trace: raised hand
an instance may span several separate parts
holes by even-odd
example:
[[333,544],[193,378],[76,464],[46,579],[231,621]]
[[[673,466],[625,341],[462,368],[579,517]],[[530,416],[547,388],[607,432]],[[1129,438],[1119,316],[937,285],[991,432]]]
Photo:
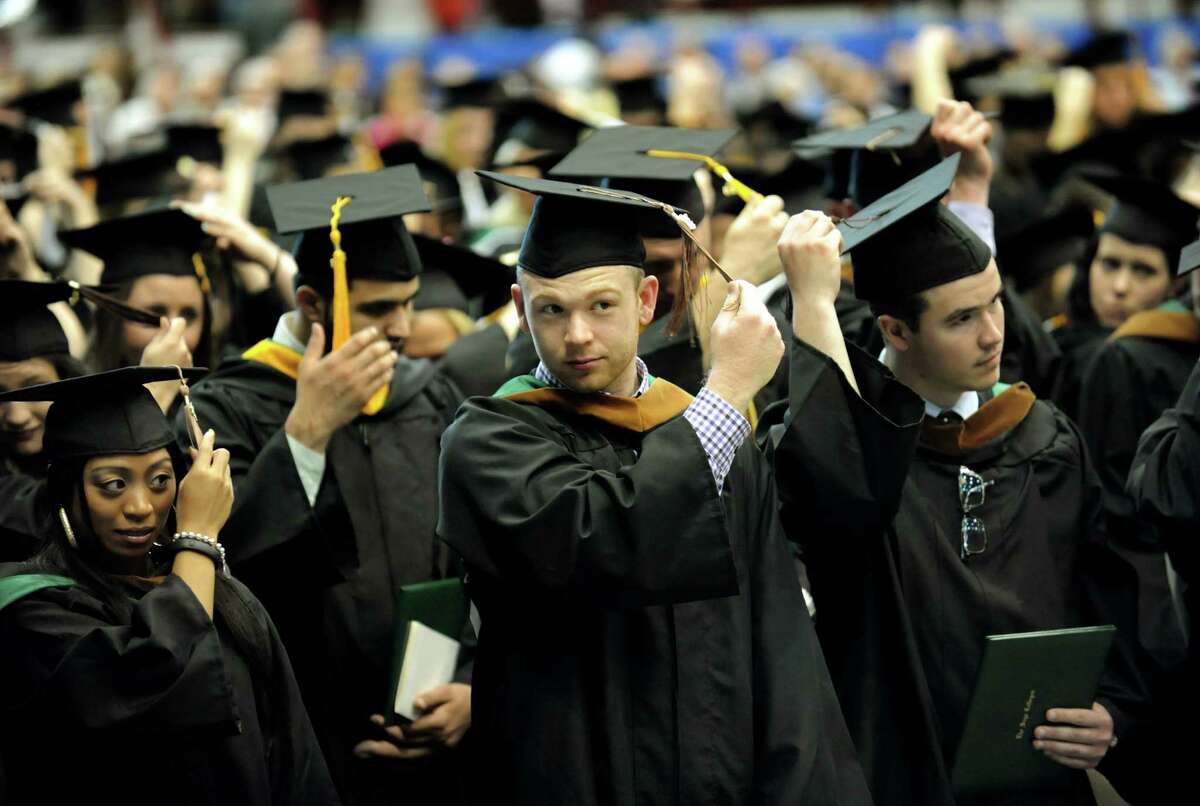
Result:
[[993,132],[992,124],[968,103],[943,99],[938,103],[931,128],[931,134],[944,158],[962,152],[962,157],[948,198],[986,204],[988,191],[994,172],[994,163],[988,148]]
[[300,363],[297,384],[297,399],[285,424],[286,433],[314,451],[323,452],[334,432],[355,419],[377,389],[391,381],[398,357],[380,331],[372,326],[355,334],[337,350],[324,355],[325,335],[321,325],[314,323],[303,359]]
[[724,304],[711,328],[710,345],[712,368],[707,384],[708,388],[740,411],[745,412],[754,396],[773,376],[783,355],[784,345],[776,323],[760,297],[757,289],[745,281],[737,280],[731,284]]
[[841,255],[842,237],[832,219],[820,212],[810,210],[794,216],[790,219],[778,244],[778,250],[793,298],[800,307],[833,306],[841,287]]
[[747,204],[731,224],[725,236],[721,257],[722,266],[736,279],[742,279],[754,285],[759,285],[777,274],[781,270],[776,244],[789,218],[783,208],[783,201],[779,196],[771,195]]
[[234,498],[234,494],[229,464],[230,455],[227,449],[214,449],[215,433],[210,428],[205,434],[198,449],[192,449],[192,467],[179,485],[179,493],[176,501],[177,521],[177,530],[200,533],[216,540],[229,516]]

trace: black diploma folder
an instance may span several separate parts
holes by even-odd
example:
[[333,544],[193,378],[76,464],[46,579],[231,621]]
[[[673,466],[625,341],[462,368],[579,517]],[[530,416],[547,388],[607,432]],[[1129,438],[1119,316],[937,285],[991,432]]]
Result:
[[411,622],[418,622],[435,631],[456,641],[460,639],[469,614],[469,604],[462,581],[458,579],[445,579],[403,586],[397,593],[395,612],[395,634],[393,658],[387,704],[383,712],[386,724],[396,724],[400,719],[395,712],[394,703],[403,670]]
[[1050,707],[1090,709],[1116,632],[1115,626],[1101,626],[988,636],[953,767],[952,782],[956,795],[971,795],[1059,788],[1068,785],[1073,771],[1054,762],[1032,746],[1034,728],[1046,723],[1045,714]]

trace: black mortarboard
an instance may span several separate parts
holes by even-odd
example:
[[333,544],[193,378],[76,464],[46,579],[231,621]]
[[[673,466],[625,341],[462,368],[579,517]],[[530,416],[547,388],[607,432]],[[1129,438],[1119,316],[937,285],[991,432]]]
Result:
[[1014,281],[1018,291],[1026,291],[1063,265],[1077,261],[1084,255],[1095,231],[1094,217],[1091,210],[1081,205],[1072,205],[1057,213],[1040,217],[1000,239],[997,248],[997,260],[1003,274]]
[[845,189],[846,195],[861,206],[866,206],[932,167],[938,159],[935,145],[929,135],[932,117],[915,109],[871,120],[858,128],[818,133],[794,142],[793,149],[802,157],[827,149],[851,150]]
[[1045,70],[1021,70],[1006,71],[973,79],[968,83],[974,96],[980,98],[994,96],[1000,100],[1000,121],[1008,128],[1042,129],[1050,127],[1055,115],[1055,105],[1053,93],[1056,78],[1053,72]]
[[221,142],[222,130],[216,126],[200,124],[172,124],[165,127],[166,147],[176,158],[189,157],[199,162],[221,164],[223,157],[223,148]]
[[406,281],[420,274],[421,262],[411,236],[405,227],[402,218],[404,214],[429,211],[430,207],[415,165],[406,165],[366,173],[352,174],[270,186],[267,192],[277,231],[282,234],[303,233],[295,249],[295,256],[301,274],[319,289],[329,289],[332,283],[331,259],[334,249],[331,239],[332,206],[343,196],[351,200],[341,208],[339,225],[348,281],[355,278]]
[[0,280],[0,361],[16,362],[42,356],[69,353],[67,338],[58,319],[46,306],[69,298],[72,290],[64,284],[31,282],[12,280]]
[[539,152],[568,153],[577,146],[581,135],[590,128],[589,124],[569,114],[548,102],[535,97],[527,97],[510,101],[502,109],[496,128],[498,134],[497,141],[517,140],[531,150]]
[[312,139],[303,139],[292,141],[282,148],[282,153],[289,161],[298,177],[303,180],[317,179],[326,175],[332,168],[352,162],[354,157],[352,140],[344,135],[337,132],[326,136]]
[[551,177],[566,176],[672,180],[689,179],[704,163],[688,159],[672,159],[648,156],[647,151],[658,150],[684,152],[712,158],[737,133],[731,129],[690,129],[671,127],[618,126],[597,130],[550,171]]
[[1132,37],[1127,31],[1108,31],[1096,33],[1067,55],[1063,62],[1064,66],[1075,66],[1091,69],[1106,65],[1123,63],[1130,60]]
[[3,107],[22,111],[27,117],[70,128],[79,125],[74,113],[75,106],[82,98],[82,83],[76,79],[57,84],[53,86],[25,93],[4,103]]
[[972,82],[976,78],[996,72],[1007,62],[1014,58],[1015,52],[1009,49],[1004,49],[983,55],[976,55],[957,67],[950,68],[947,73],[950,82],[953,95],[955,99],[975,102],[980,96]]
[[280,125],[289,118],[298,117],[326,117],[329,110],[329,96],[326,91],[318,89],[306,89],[300,90],[293,89],[280,91],[277,108],[277,117]]
[[617,98],[621,115],[651,112],[661,114],[665,112],[666,104],[659,90],[658,79],[654,76],[643,76],[635,78],[627,79],[613,82],[612,88]]
[[1152,245],[1164,251],[1169,263],[1174,263],[1183,247],[1195,239],[1200,218],[1200,209],[1183,200],[1169,188],[1138,177],[1085,175],[1086,180],[1112,196],[1116,202],[1106,215],[1101,231],[1111,233],[1131,243]]
[[540,276],[556,278],[581,270],[602,266],[644,266],[645,253],[636,213],[640,210],[659,210],[664,217],[671,217],[664,209],[668,205],[635,193],[553,180],[523,178],[479,170],[479,175],[538,196],[521,247],[517,263],[520,268]]
[[105,220],[87,228],[59,232],[59,239],[64,245],[85,251],[103,260],[105,265],[101,279],[105,285],[114,285],[148,275],[161,274],[177,276],[195,276],[206,291],[210,290],[207,273],[202,261],[197,261],[198,254],[210,236],[205,233],[200,222],[179,209],[167,207]]
[[453,109],[467,107],[492,108],[503,102],[504,94],[499,80],[489,77],[481,77],[453,83],[443,83],[439,85],[442,96],[441,108],[446,111]]
[[43,452],[49,462],[118,454],[140,454],[177,444],[173,428],[144,384],[178,379],[181,372],[189,381],[201,376],[207,371],[201,368],[151,367],[128,367],[30,387],[0,394],[0,401],[52,401],[45,423]]
[[186,189],[188,183],[176,170],[177,159],[167,148],[153,150],[106,161],[95,166],[78,171],[75,176],[80,179],[94,179],[96,183],[96,203],[102,206],[117,202],[154,198],[173,195]]
[[94,288],[74,282],[34,282],[15,280],[0,280],[0,361],[21,361],[36,357],[68,353],[68,341],[58,319],[46,306],[59,302],[69,302],[73,304],[82,297],[127,319],[157,326],[159,322],[159,316],[130,306]]
[[17,182],[39,168],[38,147],[38,139],[28,128],[0,125],[0,183]]
[[839,224],[838,229],[842,233],[845,253],[853,252],[855,296],[870,301],[899,301],[925,290],[985,271],[991,259],[990,249],[940,201],[952,184],[962,154],[956,154],[878,200]]
[[[417,308],[457,308],[465,311],[469,300],[480,298],[482,312],[490,312],[502,306],[511,298],[510,289],[516,277],[513,268],[497,260],[477,253],[470,249],[414,233],[413,238],[423,265],[422,289],[417,299]],[[441,283],[442,277],[451,281],[451,286]]]
[[[381,161],[388,167],[410,164],[416,165],[421,180],[426,186],[426,191],[430,198],[431,209],[436,212],[462,208],[461,190],[455,172],[443,162],[425,154],[417,142],[406,140],[399,140],[379,149]],[[432,194],[429,191],[432,184]]]

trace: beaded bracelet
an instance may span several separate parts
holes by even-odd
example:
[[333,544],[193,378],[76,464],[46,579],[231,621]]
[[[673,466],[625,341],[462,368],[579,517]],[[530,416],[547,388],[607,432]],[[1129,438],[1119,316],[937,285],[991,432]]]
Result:
[[182,550],[196,551],[210,558],[226,577],[230,576],[224,548],[217,541],[206,535],[199,533],[187,531],[180,531],[175,534],[168,547],[173,553]]

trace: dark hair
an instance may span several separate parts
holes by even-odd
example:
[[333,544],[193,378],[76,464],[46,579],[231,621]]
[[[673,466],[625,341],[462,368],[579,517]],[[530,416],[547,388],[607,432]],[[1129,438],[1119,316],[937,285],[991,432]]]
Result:
[[[95,371],[102,372],[127,366],[123,329],[125,320],[102,306],[95,310],[95,333],[88,360]],[[202,294],[203,302],[201,335],[193,359],[193,365],[199,367],[213,367],[212,359],[217,355],[212,328],[213,319],[210,295]],[[131,294],[133,285],[138,278],[123,281],[112,295],[122,301],[127,301]]]
[[1066,305],[1069,322],[1080,324],[1096,324],[1097,320],[1090,298],[1090,270],[1098,251],[1100,234],[1098,232],[1090,241],[1086,250],[1076,263],[1076,271],[1067,295]]
[[[80,587],[100,600],[119,622],[128,622],[132,608],[132,600],[116,576],[106,573],[95,560],[99,548],[83,493],[83,472],[87,459],[79,458],[52,462],[47,471],[46,490],[49,518],[44,527],[41,548],[27,563],[36,570],[70,577]],[[241,590],[218,572],[214,592],[214,618],[225,626],[237,651],[248,663],[257,686],[268,692],[274,679],[272,639],[267,625],[258,618]],[[167,446],[177,481],[181,480],[187,469],[181,450],[173,443]],[[60,507],[71,516],[77,509],[81,517],[70,517],[77,547],[72,547],[66,537],[59,515]],[[174,510],[168,515],[167,532],[173,533],[175,528]],[[157,571],[170,573],[164,557]],[[258,697],[261,707],[266,709],[269,698]]]
[[923,293],[919,292],[899,301],[869,301],[869,307],[872,314],[877,320],[879,316],[887,315],[900,320],[914,333],[920,332],[920,318],[928,307],[928,302]]

